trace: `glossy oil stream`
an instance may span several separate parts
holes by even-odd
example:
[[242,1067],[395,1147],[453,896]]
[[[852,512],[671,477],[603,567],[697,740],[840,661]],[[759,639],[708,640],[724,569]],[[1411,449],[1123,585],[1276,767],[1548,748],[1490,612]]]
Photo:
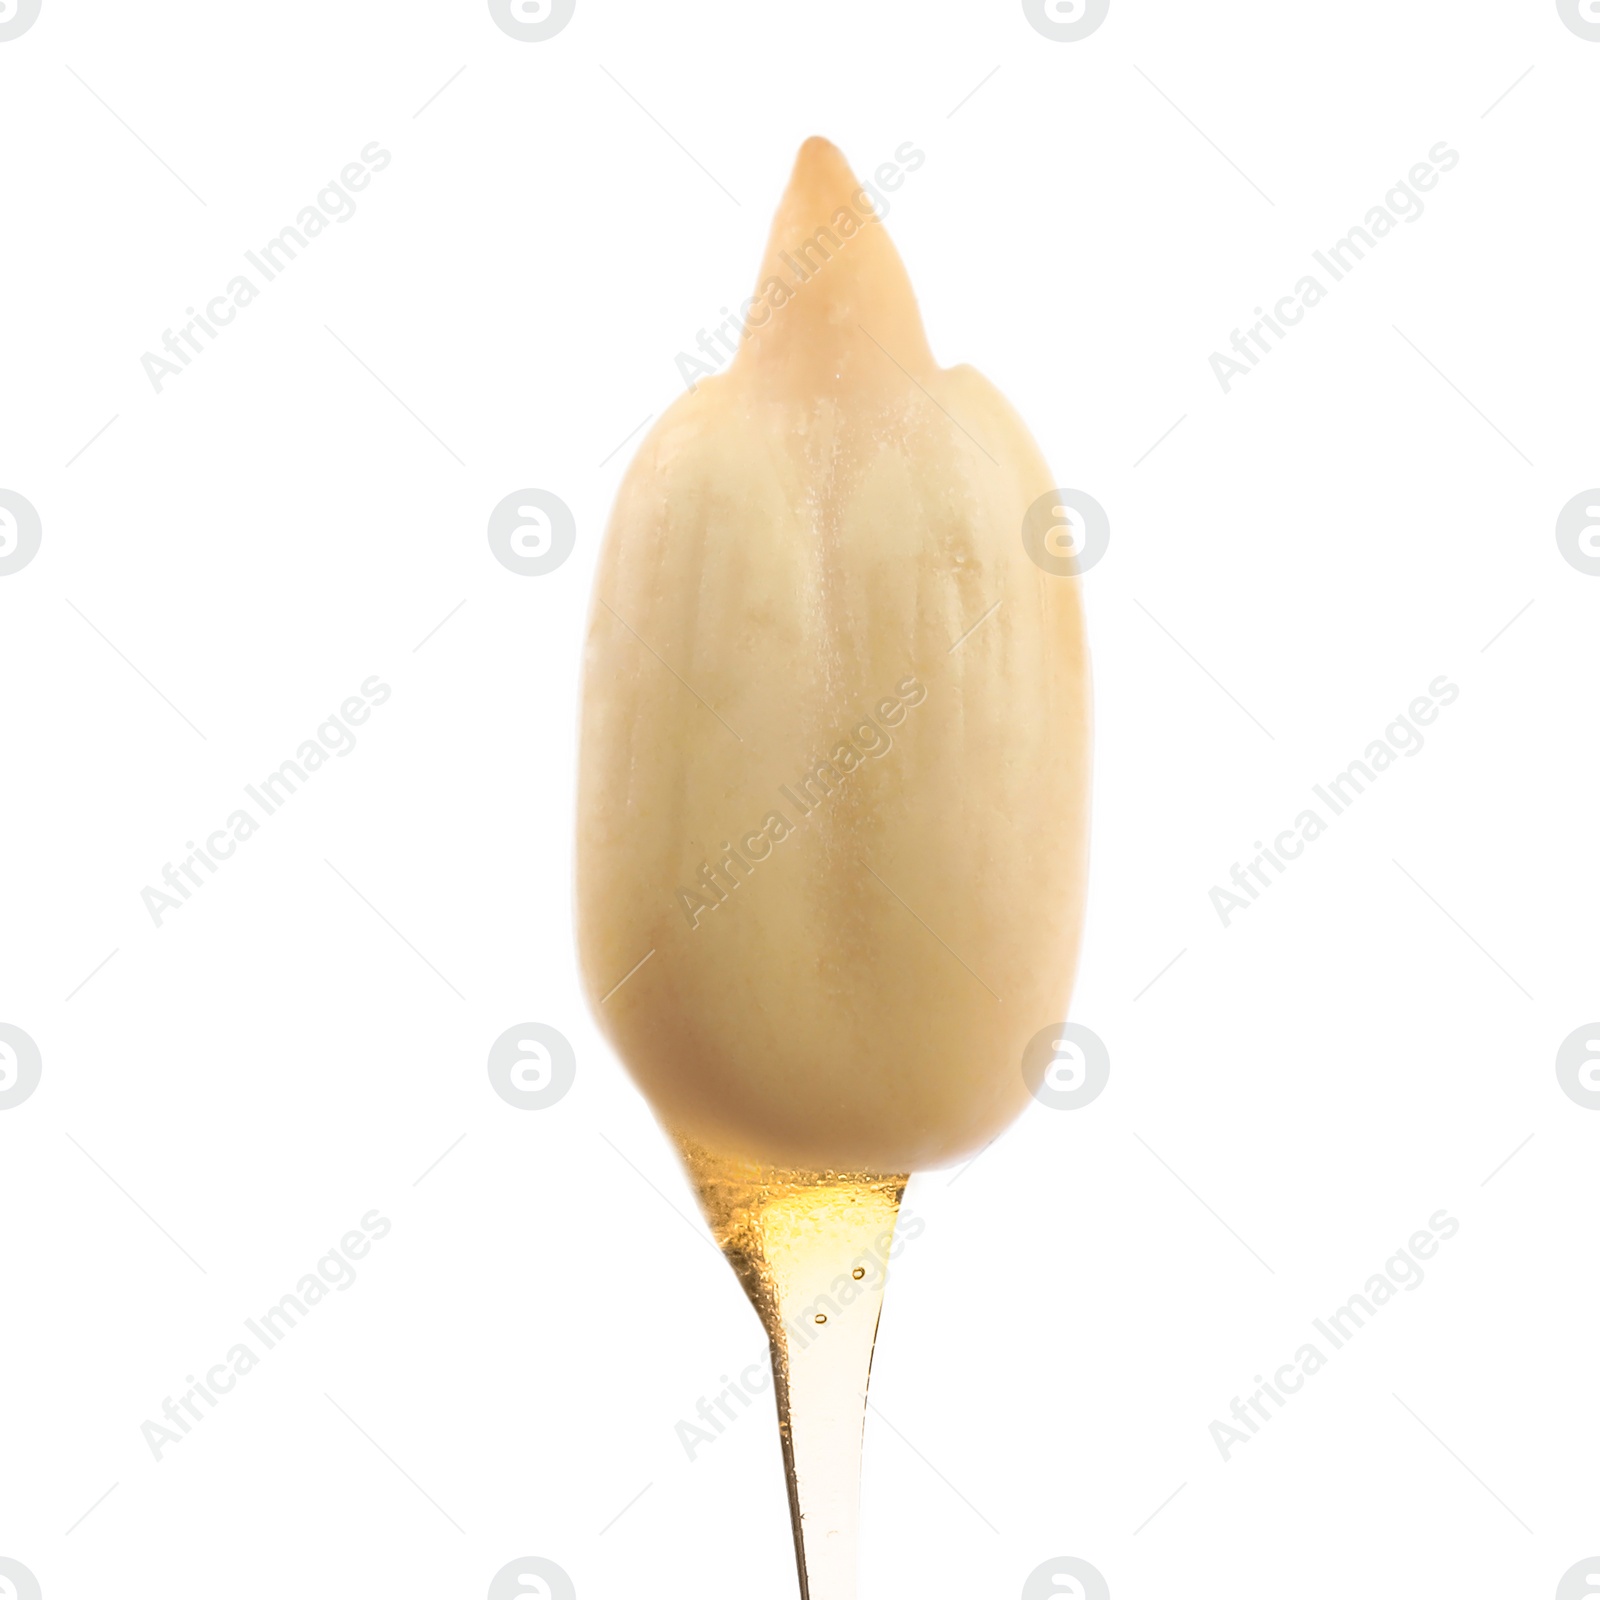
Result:
[[770,1345],[802,1600],[856,1600],[861,1454],[868,1383],[890,1244],[908,1176],[775,1169],[717,1155],[680,1136],[678,1143],[715,1238],[739,1277],[766,1330]]

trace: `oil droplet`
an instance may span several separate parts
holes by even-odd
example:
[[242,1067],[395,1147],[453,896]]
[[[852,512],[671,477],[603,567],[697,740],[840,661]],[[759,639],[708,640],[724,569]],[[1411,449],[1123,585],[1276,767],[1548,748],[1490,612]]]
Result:
[[824,1340],[799,1333],[803,1318],[831,1326],[835,1313],[818,1311],[839,1301],[835,1284],[843,1271],[880,1259],[875,1242],[891,1235],[907,1180],[904,1175],[839,1174],[829,1181],[814,1171],[769,1168],[752,1161],[715,1154],[680,1134],[676,1137],[708,1223],[768,1330],[778,1381],[778,1406],[792,1523],[800,1558],[801,1583],[815,1597],[848,1595],[856,1545],[858,1473],[864,1404],[882,1274],[870,1290],[861,1282],[843,1299],[869,1302]]
[[853,1271],[852,1277],[857,1280],[862,1279],[865,1275],[865,1268],[857,1266]]

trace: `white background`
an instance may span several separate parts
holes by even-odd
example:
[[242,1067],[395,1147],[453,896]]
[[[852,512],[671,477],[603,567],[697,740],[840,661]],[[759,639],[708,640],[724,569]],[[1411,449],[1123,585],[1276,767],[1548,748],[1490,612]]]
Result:
[[[635,429],[680,391],[674,357],[752,285],[768,221],[800,140],[821,131],[867,169],[910,139],[927,153],[889,213],[940,360],[976,364],[1019,406],[1060,476],[1108,508],[1112,548],[1085,580],[1099,693],[1093,892],[1075,1015],[1109,1046],[1111,1086],[1085,1111],[1032,1110],[968,1171],[918,1175],[907,1202],[927,1227],[897,1263],[881,1330],[866,1443],[864,1596],[1014,1595],[1049,1557],[1090,1560],[1123,1596],[1553,1595],[1562,1572],[1597,1551],[1599,1118],[1557,1087],[1555,1049],[1596,1014],[1595,645],[1600,585],[1559,556],[1556,513],[1596,481],[1596,45],[1563,26],[1555,5],[1114,4],[1091,39],[1051,43],[1011,4],[681,8],[589,0],[549,43],[514,42],[479,5],[45,5],[36,25],[0,49],[0,483],[39,509],[41,553],[0,585],[1,1018],[39,1043],[42,1085],[0,1120],[0,1551],[65,1596],[479,1595],[514,1556],[557,1561],[583,1597],[793,1594],[778,1445],[770,1416],[751,1414],[690,1463],[673,1426],[762,1349],[757,1323],[701,1226],[667,1143],[588,1016],[572,957],[570,863],[577,662],[598,538]],[[1460,698],[1259,902],[1224,929],[1207,894],[1442,673]],[[394,1223],[360,1269],[158,1464],[139,1430],[373,1207]],[[139,896],[373,673],[394,693],[336,758],[158,930]],[[1207,1430],[1442,1207],[1461,1231],[1259,1436],[1224,1463]],[[375,139],[394,159],[330,228],[158,396],[139,361]],[[1460,165],[1228,396],[1207,361],[1444,139]],[[561,1029],[578,1056],[574,1089],[549,1111],[513,1110],[489,1088],[488,1045],[525,1019]],[[514,576],[489,551],[489,509],[527,485],[561,495],[577,517],[576,553],[548,577]]]

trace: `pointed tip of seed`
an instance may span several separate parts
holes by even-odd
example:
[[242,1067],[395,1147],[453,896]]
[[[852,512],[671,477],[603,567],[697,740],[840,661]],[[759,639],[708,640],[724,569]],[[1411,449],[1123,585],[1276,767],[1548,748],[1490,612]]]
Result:
[[875,388],[931,373],[934,365],[909,277],[881,219],[886,197],[861,183],[837,145],[815,135],[800,147],[787,188],[779,202],[747,321],[749,335],[741,350],[739,363],[754,374],[794,387],[833,388],[851,384]]
[[827,169],[853,183],[854,176],[842,151],[832,141],[821,135],[812,135],[803,142],[797,154],[794,173],[821,171]]

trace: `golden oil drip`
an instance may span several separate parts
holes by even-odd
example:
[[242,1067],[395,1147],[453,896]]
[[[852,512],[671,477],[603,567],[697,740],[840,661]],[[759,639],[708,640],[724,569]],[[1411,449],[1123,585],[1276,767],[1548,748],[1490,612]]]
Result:
[[862,1433],[872,1357],[885,1278],[866,1284],[862,1255],[886,1262],[908,1176],[773,1168],[712,1152],[680,1135],[678,1145],[714,1236],[763,1322],[769,1341],[803,1600],[854,1600],[856,1583]]

